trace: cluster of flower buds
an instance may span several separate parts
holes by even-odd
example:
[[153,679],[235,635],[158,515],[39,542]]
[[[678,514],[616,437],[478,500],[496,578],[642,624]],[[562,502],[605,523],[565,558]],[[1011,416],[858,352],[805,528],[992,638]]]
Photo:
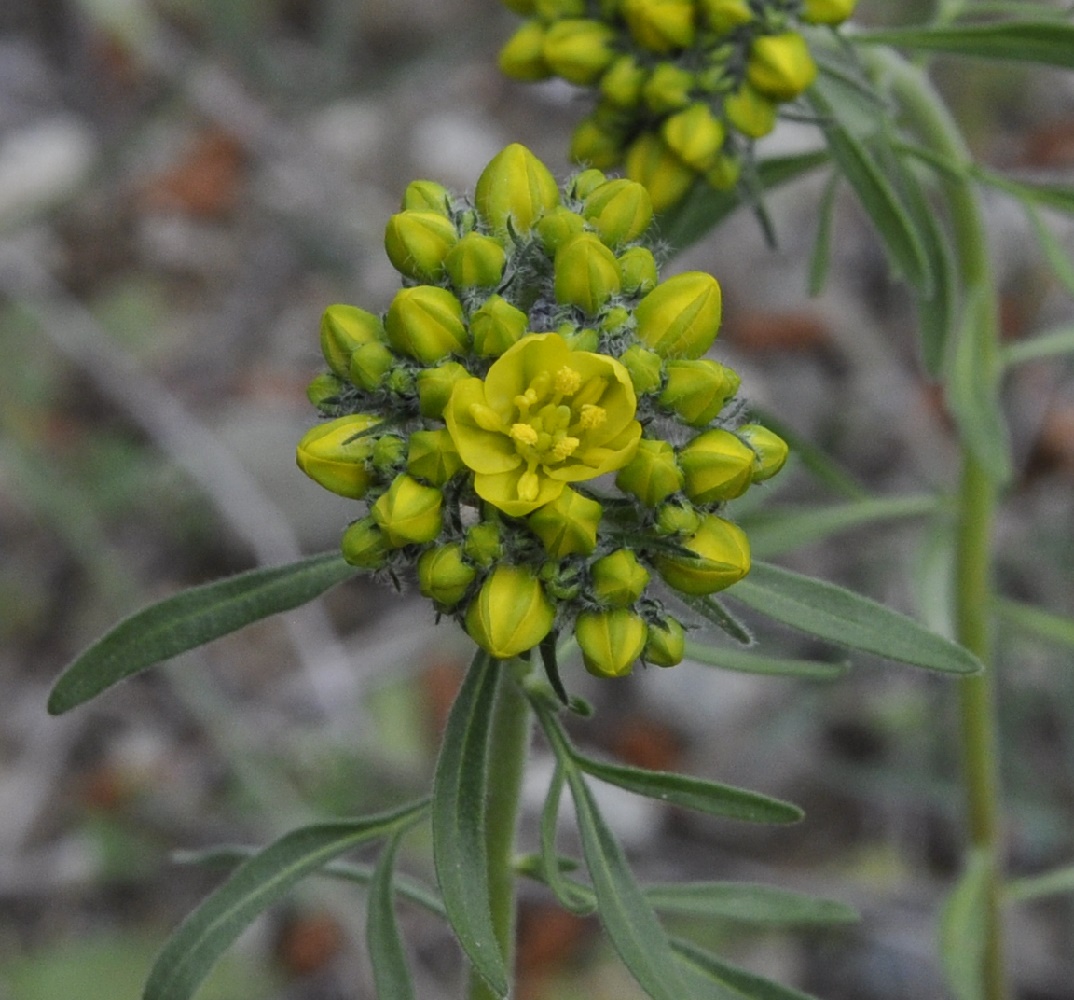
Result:
[[511,144],[482,172],[472,199],[455,198],[434,181],[413,181],[388,225],[384,244],[404,284],[381,316],[347,304],[328,307],[321,326],[321,349],[330,370],[314,379],[308,395],[325,418],[298,443],[297,464],[321,486],[366,505],[341,539],[343,554],[353,565],[400,575],[415,570],[420,591],[495,658],[517,657],[560,634],[574,633],[589,671],[609,677],[628,673],[637,659],[668,667],[683,658],[683,629],[650,586],[655,577],[687,597],[710,594],[736,582],[750,570],[749,546],[744,532],[724,516],[724,504],[778,471],[788,454],[785,442],[759,424],[739,424],[736,373],[706,357],[721,322],[721,291],[715,279],[702,272],[681,273],[660,283],[653,252],[642,242],[654,213],[644,186],[587,168],[562,186],[526,147]]
[[530,82],[554,76],[597,91],[597,108],[575,130],[570,151],[575,162],[604,170],[623,165],[627,177],[645,185],[658,212],[675,205],[700,180],[721,191],[735,187],[750,143],[774,129],[779,104],[795,100],[811,85],[818,71],[800,29],[803,24],[837,25],[849,17],[858,0],[503,0],[506,6],[527,18],[499,53],[500,68],[510,77]]

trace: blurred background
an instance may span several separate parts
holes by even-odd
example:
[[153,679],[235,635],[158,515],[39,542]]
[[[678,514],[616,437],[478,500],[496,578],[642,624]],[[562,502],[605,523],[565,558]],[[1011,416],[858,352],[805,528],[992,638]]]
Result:
[[[469,654],[463,637],[418,599],[356,580],[301,611],[260,624],[128,682],[61,719],[45,715],[48,687],[72,656],[123,615],[191,584],[333,548],[354,509],[309,481],[293,466],[293,445],[315,418],[304,388],[319,368],[319,313],[333,301],[382,310],[399,282],[381,248],[383,228],[409,179],[427,176],[464,191],[504,143],[522,140],[562,176],[568,134],[585,107],[566,85],[520,86],[499,76],[494,55],[518,20],[492,0],[4,0],[0,16],[0,1000],[135,1000],[159,944],[222,874],[174,862],[173,853],[224,843],[262,844],[304,820],[376,810],[422,793],[430,778],[440,727]],[[614,794],[601,799],[641,875],[660,880],[739,878],[825,895],[861,908],[861,925],[815,933],[685,924],[682,930],[747,966],[830,999],[943,998],[933,939],[937,910],[958,869],[959,817],[952,683],[881,663],[859,661],[833,680],[762,678],[691,665],[595,685],[575,665],[564,679],[599,706],[578,742],[643,766],[678,769],[792,799],[808,811],[801,826],[774,830],[706,819]],[[757,494],[767,504],[834,502],[856,491],[911,497],[952,487],[954,453],[937,391],[922,378],[913,347],[913,312],[856,204],[838,202],[830,283],[816,300],[805,295],[822,176],[771,197],[779,248],[771,251],[745,211],[672,265],[710,270],[723,284],[727,313],[715,356],[738,370],[752,403],[833,459],[825,482],[799,463]],[[1018,473],[998,526],[1003,593],[1069,615],[1074,607],[1074,366],[1063,360],[1022,366],[1009,380],[1007,395]],[[1012,870],[1028,875],[1074,859],[1074,652],[1002,619],[1003,724]],[[362,890],[313,879],[254,925],[199,995],[209,1000],[363,1000],[373,995],[362,939]],[[1070,181],[1074,170],[1074,77],[952,62],[936,74],[982,161],[998,168]],[[790,552],[787,565],[855,588],[926,619],[942,600],[945,520],[935,513],[858,530]],[[524,885],[520,953],[522,1000],[640,997],[591,923],[556,912],[544,890]],[[1074,312],[1017,205],[986,198],[1010,339],[1071,322]],[[1015,973],[1023,1000],[1074,997],[1074,909],[1060,897],[1010,911]],[[422,1000],[459,995],[461,961],[444,926],[403,901],[398,909]],[[864,21],[925,16],[928,4],[861,3]],[[814,128],[787,124],[765,143],[772,153],[816,144]],[[404,842],[403,868],[428,878],[428,845],[419,831]],[[818,652],[796,637],[762,629],[763,648],[798,656]],[[528,818],[538,809],[551,765],[536,747]],[[1050,218],[1059,246],[1074,252],[1070,223]]]

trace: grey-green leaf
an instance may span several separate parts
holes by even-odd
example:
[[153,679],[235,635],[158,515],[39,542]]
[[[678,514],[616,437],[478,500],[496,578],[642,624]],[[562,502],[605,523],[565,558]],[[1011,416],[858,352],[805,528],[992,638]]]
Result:
[[1003,357],[1004,363],[1009,366],[1063,354],[1074,353],[1074,326],[1050,330],[1030,338],[1012,343],[1006,347]]
[[943,907],[940,923],[940,953],[946,980],[957,1000],[981,1000],[985,997],[983,964],[988,932],[988,917],[987,894],[991,871],[987,854],[979,851],[970,852],[965,869]]
[[1026,902],[1061,895],[1074,894],[1074,866],[1066,866],[1061,868],[1033,876],[1028,876],[1008,881],[1005,886],[1005,897],[1011,901]]
[[1060,615],[1045,609],[1005,600],[998,602],[997,611],[1004,622],[1046,641],[1074,650],[1074,617]]
[[828,661],[782,658],[762,655],[750,650],[744,650],[723,646],[710,646],[694,640],[687,640],[685,647],[686,659],[706,665],[741,673],[791,677],[813,680],[833,680],[846,674],[850,665],[845,661]]
[[681,939],[673,939],[672,947],[685,966],[702,973],[729,991],[729,996],[746,1000],[817,1000],[812,995],[783,985],[726,962],[709,952]]
[[340,854],[370,840],[388,836],[416,821],[428,807],[424,800],[390,812],[353,820],[341,820],[300,828],[289,833],[242,864],[197,909],[190,914],[158,955],[146,985],[143,1000],[190,1000],[216,961],[258,914],[284,894],[299,880],[315,871]]
[[855,43],[883,44],[960,56],[1034,63],[1070,69],[1074,67],[1074,25],[1049,19],[1045,20],[1010,20],[991,23],[912,28],[863,32],[855,35]]
[[622,765],[608,764],[575,753],[574,758],[579,767],[598,779],[637,794],[703,813],[757,823],[795,823],[803,817],[802,811],[792,804],[751,791],[674,773],[646,770]]
[[760,884],[725,882],[693,882],[689,883],[645,886],[644,892],[651,905],[659,912],[707,919],[718,918],[745,923],[774,926],[814,926],[853,923],[860,919],[855,909],[836,901],[816,898]]
[[393,881],[394,861],[399,839],[397,834],[384,847],[374,873],[367,902],[366,938],[378,1000],[414,1000],[414,991],[405,952],[394,914]]
[[957,674],[972,674],[982,669],[979,660],[966,649],[926,629],[909,617],[844,588],[759,561],[754,564],[749,575],[726,592],[726,596],[737,600],[773,619],[836,644],[927,669]]
[[813,298],[822,292],[826,283],[830,265],[832,236],[832,227],[834,215],[835,197],[838,186],[839,174],[833,171],[825,186],[818,211],[818,223],[816,236],[810,260],[808,284],[809,295]]
[[337,553],[325,553],[283,566],[258,569],[190,589],[144,609],[123,620],[69,665],[54,686],[47,705],[50,714],[61,714],[85,702],[126,677],[266,617],[303,605],[358,572]]
[[437,879],[449,919],[463,949],[476,971],[486,980],[491,990],[502,997],[507,995],[508,981],[505,964],[493,928],[490,907],[485,826],[492,707],[503,668],[481,651],[475,657],[449,715],[434,776],[432,818],[434,857]]

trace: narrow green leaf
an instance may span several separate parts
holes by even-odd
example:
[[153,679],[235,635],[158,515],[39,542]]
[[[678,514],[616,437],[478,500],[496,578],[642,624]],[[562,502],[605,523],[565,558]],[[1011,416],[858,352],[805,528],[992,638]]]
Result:
[[1074,618],[1062,615],[1043,609],[1008,600],[1002,600],[997,603],[997,611],[1003,621],[1037,637],[1074,650]]
[[367,905],[366,941],[378,1000],[414,1000],[414,991],[404,948],[400,936],[393,908],[393,879],[394,861],[399,839],[399,834],[391,838],[382,851],[371,882]]
[[[816,86],[810,92],[810,100],[826,121],[824,130],[828,146],[845,179],[851,184],[901,276],[925,298],[932,292],[927,253],[913,220],[885,172],[881,160],[870,146],[881,143],[881,135],[873,136],[869,145],[837,119],[837,107],[822,96],[822,87]],[[886,162],[895,162],[896,157],[883,157]]]
[[[676,252],[681,251],[699,240],[740,207],[749,203],[740,190],[719,191],[703,182],[698,182],[692,191],[681,203],[658,218],[659,233],[662,240],[667,242]],[[756,166],[756,184],[762,190],[770,190],[801,177],[829,161],[829,155],[825,149],[806,153],[774,158],[762,161]]]
[[1067,185],[1046,182],[1040,183],[1015,180],[974,164],[970,169],[973,177],[981,183],[1006,193],[1025,203],[1032,203],[1069,213],[1074,213],[1074,188]]
[[731,995],[742,1000],[817,1000],[812,995],[783,985],[724,961],[691,943],[680,939],[672,939],[672,948],[685,965],[701,972],[724,987],[732,991]]
[[579,769],[568,765],[567,776],[575,806],[587,869],[593,882],[598,912],[603,926],[621,959],[642,988],[655,1000],[680,1000],[688,994],[680,978],[665,932],[631,874],[621,847],[606,824]]
[[811,297],[815,297],[821,293],[826,283],[830,265],[835,196],[838,188],[839,173],[833,172],[826,183],[818,210],[818,221],[816,237],[810,260],[808,283],[808,292]]
[[1009,437],[999,398],[1000,378],[1002,372],[998,350],[990,332],[994,324],[991,312],[995,307],[993,290],[982,286],[968,289],[963,302],[963,315],[959,324],[947,385],[948,403],[962,437],[984,470],[1000,485],[1008,481],[1012,474]]
[[932,495],[911,495],[899,497],[868,498],[835,505],[782,507],[770,506],[740,517],[739,522],[747,533],[754,558],[767,559],[850,530],[883,521],[917,517],[935,512],[940,501]]
[[52,688],[47,709],[53,715],[64,713],[90,699],[121,680],[152,665],[237,630],[257,620],[303,605],[358,572],[337,553],[326,553],[283,566],[258,569],[187,590],[141,610],[118,624],[69,665]]
[[853,923],[861,919],[854,909],[840,902],[812,897],[759,884],[723,882],[696,882],[692,883],[645,886],[643,890],[650,903],[658,912],[709,919],[716,918],[752,924],[776,926],[809,926]]
[[336,821],[300,828],[289,833],[242,864],[198,908],[189,915],[158,955],[145,987],[144,1000],[189,1000],[217,960],[259,913],[289,890],[294,884],[340,854],[370,840],[388,836],[414,823],[429,807],[424,800],[393,811],[361,819]]
[[1074,353],[1074,326],[1049,331],[1025,340],[1013,342],[1006,347],[1003,355],[1004,363],[1009,366],[1068,353]]
[[466,955],[494,993],[505,997],[508,989],[507,971],[493,929],[490,907],[485,826],[492,707],[503,668],[483,652],[477,652],[449,715],[434,777],[432,813],[434,860],[439,887],[453,928]]
[[550,783],[541,817],[540,836],[542,878],[560,904],[570,912],[579,915],[588,915],[595,910],[595,901],[589,890],[582,890],[572,881],[563,877],[559,856],[556,850],[556,836],[559,813],[559,806],[565,780],[562,766],[558,764]]
[[742,673],[791,677],[814,680],[833,680],[845,675],[850,667],[846,661],[835,662],[811,660],[778,658],[760,655],[752,651],[703,644],[694,640],[687,640],[685,647],[685,658],[702,664]]
[[725,594],[780,622],[839,645],[928,669],[959,674],[977,673],[981,668],[980,662],[966,649],[926,629],[910,618],[851,591],[762,562],[754,563],[749,575]]
[[1011,880],[1005,885],[1005,894],[1007,899],[1014,902],[1027,902],[1059,895],[1074,893],[1074,866],[1068,866],[1045,873]]
[[868,31],[855,34],[854,43],[882,44],[960,56],[1026,62],[1063,68],[1074,68],[1074,25],[1050,19],[1035,20],[1013,20],[990,23]]
[[940,921],[940,953],[946,980],[957,1000],[981,1000],[985,997],[983,964],[988,930],[986,901],[991,870],[987,855],[979,851],[971,851],[966,867],[944,905]]
[[742,646],[748,647],[753,644],[753,637],[745,625],[740,622],[716,599],[711,596],[693,597],[676,594],[685,604]]
[[1052,230],[1046,223],[1035,206],[1028,202],[1023,202],[1023,206],[1045,259],[1059,282],[1070,295],[1074,295],[1074,265],[1065,248]]
[[581,769],[600,780],[617,786],[636,794],[656,799],[699,812],[756,823],[793,823],[802,820],[803,812],[794,805],[755,792],[674,773],[647,770],[602,762],[575,753],[574,760]]

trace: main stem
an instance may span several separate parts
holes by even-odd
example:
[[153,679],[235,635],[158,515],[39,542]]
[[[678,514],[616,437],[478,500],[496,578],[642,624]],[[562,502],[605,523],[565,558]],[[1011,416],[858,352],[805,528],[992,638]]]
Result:
[[[994,669],[990,617],[993,600],[992,542],[999,484],[976,456],[964,434],[960,435],[961,473],[958,496],[955,580],[955,620],[958,642],[977,655],[985,667],[982,673],[960,680],[960,738],[967,825],[971,849],[987,861],[986,911],[987,933],[981,973],[985,1000],[1006,1000],[1009,993],[1004,963],[1001,920],[1002,854],[996,677]],[[962,289],[966,297],[981,295],[975,317],[986,353],[998,352],[999,334],[998,302],[981,211],[971,180],[946,180],[947,198],[951,210]],[[888,75],[914,129],[931,150],[963,169],[973,161],[956,125],[922,72],[893,56],[877,52],[877,61]],[[993,378],[987,358],[982,358],[981,379]]]
[[[531,710],[519,684],[529,666],[523,661],[513,660],[502,665],[506,675],[500,678],[493,714],[489,753],[490,768],[489,772],[486,829],[489,892],[493,929],[510,976],[513,983],[516,919],[515,874],[514,864],[516,831],[522,783],[532,727]],[[500,1000],[479,975],[472,972],[468,1000]]]

